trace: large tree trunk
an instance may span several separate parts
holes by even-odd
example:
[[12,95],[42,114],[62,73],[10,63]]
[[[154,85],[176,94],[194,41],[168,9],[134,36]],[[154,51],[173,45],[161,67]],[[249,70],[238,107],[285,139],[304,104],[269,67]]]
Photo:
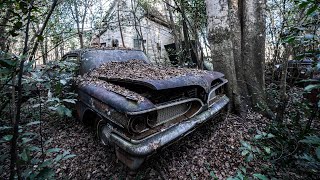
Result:
[[234,59],[232,38],[231,33],[228,17],[228,13],[229,9],[228,2],[227,0],[206,0],[207,7],[208,21],[208,40],[211,46],[212,56],[215,70],[223,72],[229,81],[228,90],[228,95],[232,100],[233,103],[231,105],[238,111],[240,107],[240,99],[236,76]]
[[232,101],[232,104],[236,111],[240,112],[244,112],[245,108],[249,106],[262,108],[266,115],[272,116],[265,102],[264,66],[265,58],[265,20],[264,16],[265,6],[265,0],[258,1],[254,0],[206,0],[208,20],[208,39],[211,47],[214,66],[215,70],[223,72],[229,81],[229,87],[228,94]]
[[242,6],[242,23],[243,27],[242,28],[242,44],[243,44],[242,48],[244,67],[248,68],[244,72],[246,81],[251,98],[251,106],[259,105],[265,108],[265,104],[264,99],[265,99],[264,74],[265,48],[265,23],[264,18],[265,0],[258,1],[254,0],[244,0]]

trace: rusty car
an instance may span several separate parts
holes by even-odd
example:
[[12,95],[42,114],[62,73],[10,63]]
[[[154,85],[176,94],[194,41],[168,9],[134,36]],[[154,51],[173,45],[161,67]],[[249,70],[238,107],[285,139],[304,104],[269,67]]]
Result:
[[226,86],[228,81],[221,72],[191,69],[159,66],[152,65],[150,61],[143,51],[130,49],[84,49],[72,51],[63,56],[63,61],[73,61],[79,63],[79,75],[77,79],[77,89],[78,97],[76,107],[78,119],[82,122],[88,125],[93,125],[95,132],[101,144],[114,148],[117,158],[132,170],[137,170],[148,157],[156,152],[161,148],[167,146],[190,133],[200,125],[210,120],[227,108],[229,99],[226,95]]

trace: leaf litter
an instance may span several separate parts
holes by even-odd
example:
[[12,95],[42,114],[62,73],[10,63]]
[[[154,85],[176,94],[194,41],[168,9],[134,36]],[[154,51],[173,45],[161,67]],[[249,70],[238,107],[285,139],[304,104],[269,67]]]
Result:
[[144,97],[143,97],[137,93],[115,84],[102,79],[100,78],[108,79],[131,80],[164,80],[172,78],[179,76],[185,76],[190,75],[201,76],[209,72],[207,71],[195,69],[180,68],[160,66],[149,64],[141,60],[132,59],[128,61],[122,62],[108,62],[103,64],[98,68],[92,70],[77,78],[77,83],[79,86],[92,85],[105,88],[110,91],[114,92],[128,98],[139,102],[144,101]]

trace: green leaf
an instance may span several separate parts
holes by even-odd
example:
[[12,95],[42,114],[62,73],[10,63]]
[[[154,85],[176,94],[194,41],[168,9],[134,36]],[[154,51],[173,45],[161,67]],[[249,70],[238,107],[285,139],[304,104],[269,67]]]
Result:
[[304,91],[310,92],[311,91],[314,89],[316,89],[320,88],[320,84],[313,84],[306,86],[304,89]]
[[242,156],[246,156],[249,152],[248,150],[243,150],[241,153]]
[[45,152],[46,154],[51,153],[53,153],[61,151],[61,148],[53,148],[49,149]]
[[267,135],[267,138],[274,138],[276,136],[270,133]]
[[66,85],[67,83],[68,82],[64,79],[61,79],[60,82],[62,85]]
[[303,1],[301,2],[300,0],[299,7],[299,8],[303,9],[304,8],[310,3],[307,1]]
[[7,136],[3,136],[3,139],[6,141],[11,141],[11,140],[13,137],[13,135],[5,135]]
[[37,164],[38,164],[43,160],[36,158],[32,158],[34,159],[31,159],[30,163],[34,165]]
[[264,175],[257,173],[258,174],[253,174],[254,177],[260,180],[268,180],[268,178]]
[[60,116],[65,116],[72,117],[72,111],[67,108],[63,105],[59,105],[56,109],[56,110]]
[[49,160],[46,160],[41,164],[39,166],[40,169],[43,168],[47,167],[53,163],[53,160],[51,159],[47,159]]
[[26,126],[30,126],[42,123],[39,121],[34,121],[32,122],[31,122],[27,124],[26,125]]
[[0,59],[0,65],[5,66],[3,67],[11,68],[15,66],[17,61],[5,59]]
[[22,26],[23,25],[22,22],[17,22],[15,23],[13,28],[16,30],[19,30]]
[[38,147],[36,146],[31,146],[27,149],[30,151],[34,151],[38,152],[42,150]]
[[69,155],[63,157],[63,160],[75,157],[77,155],[73,154],[69,154]]
[[241,180],[245,179],[244,178],[244,175],[239,171],[237,171],[237,178]]
[[0,126],[0,131],[7,130],[7,129],[11,129],[13,127],[6,126],[2,126],[1,128]]
[[317,4],[315,5],[309,9],[308,8],[307,15],[313,14],[311,13],[315,12],[318,8],[318,5]]
[[66,102],[74,104],[76,103],[76,99],[63,99],[64,102]]
[[28,154],[26,149],[24,149],[22,153],[20,155],[23,161],[27,162],[29,158],[28,159]]
[[37,35],[37,39],[38,37],[39,41],[43,41],[44,39],[44,37],[40,35]]
[[210,176],[214,178],[216,178],[216,176],[214,172],[215,171],[210,171]]
[[300,142],[308,144],[314,144],[320,146],[320,137],[318,136],[306,136],[305,139],[298,141]]
[[251,145],[247,142],[245,141],[241,141],[242,146],[248,149],[252,149]]
[[36,136],[38,134],[30,132],[26,132],[20,135],[23,136]]
[[245,175],[246,173],[247,172],[245,167],[241,167],[240,169]]
[[260,135],[255,135],[255,137],[253,137],[257,140],[261,139],[263,136],[262,134],[258,134]]
[[320,159],[320,146],[317,147],[315,153],[316,151],[316,155],[318,159],[319,161]]
[[41,170],[40,171],[38,175],[37,174],[37,179],[53,179],[53,178],[55,174],[55,171],[54,173],[53,169],[47,167]]
[[9,32],[12,37],[18,36],[19,34],[14,31],[15,30],[10,30]]
[[289,36],[291,37],[286,37],[288,38],[284,39],[284,42],[290,43],[294,42],[295,38],[295,36]]
[[69,155],[70,153],[70,151],[69,150],[65,150],[63,153],[63,156]]
[[22,144],[27,144],[29,142],[33,140],[33,138],[22,138]]
[[269,147],[264,147],[265,152],[268,154],[272,153],[271,152],[271,148]]
[[252,153],[248,153],[250,154],[246,157],[246,162],[248,162],[252,161],[254,157]]
[[315,160],[311,155],[307,154],[304,153],[302,156],[299,156],[299,159],[302,159],[310,162],[314,162]]
[[23,177],[27,179],[31,179],[29,178],[28,178],[32,173],[33,170],[31,169],[26,169],[22,174]]
[[58,162],[64,157],[62,156],[64,155],[60,154],[58,155],[57,155],[55,159],[52,161],[56,162]]

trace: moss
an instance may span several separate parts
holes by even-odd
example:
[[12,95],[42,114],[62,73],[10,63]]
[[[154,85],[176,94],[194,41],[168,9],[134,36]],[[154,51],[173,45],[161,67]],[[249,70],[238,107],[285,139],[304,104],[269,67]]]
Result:
[[216,44],[222,43],[223,41],[228,40],[231,38],[231,34],[229,29],[225,28],[217,27],[219,28],[212,29],[209,34],[208,38],[209,42]]

